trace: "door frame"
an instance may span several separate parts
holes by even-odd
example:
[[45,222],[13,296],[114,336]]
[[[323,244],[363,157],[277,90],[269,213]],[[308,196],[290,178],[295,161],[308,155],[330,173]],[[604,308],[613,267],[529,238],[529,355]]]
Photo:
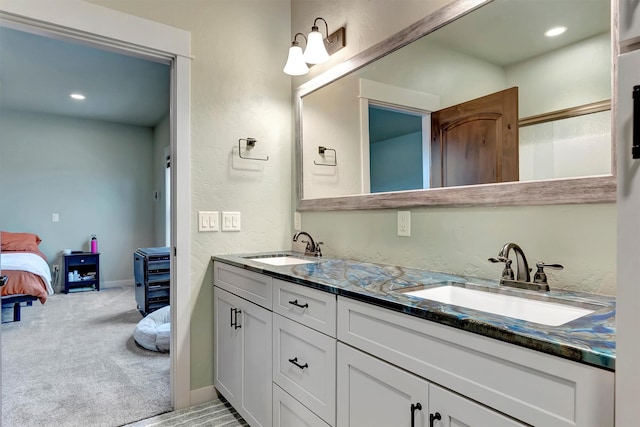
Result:
[[189,32],[145,19],[78,0],[0,0],[0,23],[49,37],[70,40],[108,49],[115,52],[132,54],[147,59],[171,63],[170,125],[172,166],[171,237],[172,244],[171,267],[171,319],[170,378],[171,404],[175,410],[191,405],[190,366],[190,273],[191,268],[190,233],[190,70],[191,64]]

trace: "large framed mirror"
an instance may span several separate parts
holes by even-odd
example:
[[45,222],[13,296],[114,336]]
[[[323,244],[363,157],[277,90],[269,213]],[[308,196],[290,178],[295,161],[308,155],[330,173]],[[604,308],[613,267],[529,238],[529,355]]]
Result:
[[[457,0],[388,39],[301,85],[295,92],[298,210],[305,211],[394,208],[420,206],[529,205],[615,202],[616,195],[614,140],[612,133],[612,90],[617,44],[611,0],[559,0],[555,1],[511,0]],[[476,106],[507,92],[511,95],[500,106],[500,115],[481,112]],[[544,37],[545,30],[561,25],[567,27],[566,33],[556,37]],[[468,116],[482,121],[476,128],[456,126],[469,123]]]

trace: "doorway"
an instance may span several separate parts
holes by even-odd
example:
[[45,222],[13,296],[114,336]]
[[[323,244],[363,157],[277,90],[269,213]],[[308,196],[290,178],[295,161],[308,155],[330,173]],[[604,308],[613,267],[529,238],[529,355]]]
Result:
[[[171,316],[172,320],[171,355],[171,399],[173,408],[180,409],[190,405],[190,367],[189,310],[190,292],[189,279],[190,263],[189,253],[190,231],[190,189],[189,174],[190,140],[189,121],[190,111],[189,88],[190,61],[189,56],[189,33],[122,13],[104,13],[104,8],[83,3],[81,9],[73,2],[45,3],[35,7],[29,2],[10,2],[1,6],[0,17],[4,25],[41,34],[52,38],[77,41],[89,45],[150,59],[163,60],[171,64],[171,99],[170,132],[172,163],[171,185],[173,196],[171,202],[171,281],[176,285],[171,287]],[[179,248],[183,248],[181,256],[177,256]]]

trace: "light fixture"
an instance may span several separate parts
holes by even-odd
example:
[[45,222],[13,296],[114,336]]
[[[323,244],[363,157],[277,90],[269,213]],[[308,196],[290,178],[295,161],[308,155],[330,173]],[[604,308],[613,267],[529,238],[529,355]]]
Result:
[[[283,70],[287,74],[297,76],[306,74],[309,70],[308,64],[312,65],[326,62],[332,54],[345,47],[345,26],[328,35],[328,26],[326,22],[322,17],[314,19],[314,23],[308,37],[301,33],[296,33],[289,51],[288,58]],[[327,35],[326,39],[321,33],[316,25],[318,20],[322,20],[325,24]],[[297,39],[298,34],[305,38],[306,46],[303,54]]]
[[309,69],[303,57],[303,53],[302,49],[296,39],[298,35],[301,35],[306,41],[306,37],[301,33],[296,33],[294,39],[290,48],[288,58],[283,70],[286,74],[294,76],[304,75],[304,74],[308,73]]
[[323,35],[320,32],[316,24],[318,20],[322,20],[325,24],[327,36],[328,39],[328,24],[323,18],[319,17],[314,20],[314,22],[311,31],[308,35],[306,48],[304,52],[304,61],[310,64],[321,64],[329,60],[329,54],[326,49]]
[[75,100],[83,100],[87,98],[83,95],[79,93],[73,93],[69,96]]
[[559,26],[550,29],[545,32],[544,35],[548,37],[554,37],[563,34],[567,29],[568,28],[563,26]]

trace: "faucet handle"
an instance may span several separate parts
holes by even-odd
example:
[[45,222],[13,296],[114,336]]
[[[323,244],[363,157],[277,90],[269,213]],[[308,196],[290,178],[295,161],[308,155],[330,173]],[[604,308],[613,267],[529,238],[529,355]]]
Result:
[[488,258],[488,260],[494,263],[498,263],[501,262],[505,263],[505,267],[502,272],[502,279],[514,280],[514,273],[511,267],[512,261],[512,260],[506,257],[502,256],[498,256],[497,258],[495,257]]
[[322,252],[320,246],[324,244],[324,242],[316,242],[315,255],[317,257],[322,257]]
[[543,262],[537,262],[536,264],[537,270],[533,278],[533,283],[543,284],[547,284],[547,278],[546,274],[543,269],[546,267],[551,269],[562,270],[564,267],[560,264],[546,264]]
[[299,240],[303,243],[306,243],[306,252],[315,252],[316,248],[315,247],[310,240],[301,239]]
[[543,262],[538,262],[537,261],[536,266],[539,269],[547,267],[546,268],[561,270],[565,267],[563,265],[555,263],[553,264],[547,264]]

